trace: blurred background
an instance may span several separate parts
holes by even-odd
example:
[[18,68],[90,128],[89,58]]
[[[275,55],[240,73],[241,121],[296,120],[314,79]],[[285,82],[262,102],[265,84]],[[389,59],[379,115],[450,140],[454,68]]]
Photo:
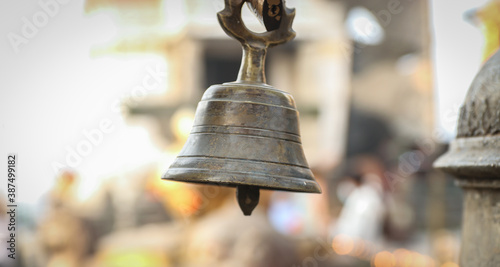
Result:
[[[447,149],[447,145],[454,137],[459,109],[469,85],[486,57],[498,47],[498,22],[500,6],[499,1],[476,0],[287,0],[287,6],[296,8],[296,40],[269,50],[266,71],[268,83],[293,95],[299,109],[302,141],[308,162],[323,190],[320,195],[262,191],[261,202],[251,217],[244,217],[238,207],[233,189],[161,181],[160,177],[178,154],[189,134],[197,103],[209,85],[235,81],[241,60],[241,45],[227,36],[219,26],[216,13],[224,8],[224,0],[51,0],[29,1],[5,0],[0,3],[0,102],[0,150],[2,155],[17,153],[17,261],[9,259],[5,250],[0,249],[0,266],[101,267],[293,266],[458,267],[462,194],[450,176],[432,170],[432,162]],[[0,183],[0,240],[4,245],[7,238],[6,180]],[[243,14],[246,26],[258,33],[266,30],[245,6]],[[0,173],[7,173],[7,163],[0,165]]]

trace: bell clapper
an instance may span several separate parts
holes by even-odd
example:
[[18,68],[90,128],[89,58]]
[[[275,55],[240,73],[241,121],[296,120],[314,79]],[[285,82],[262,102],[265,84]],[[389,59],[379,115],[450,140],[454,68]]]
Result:
[[243,185],[239,185],[236,189],[236,194],[239,205],[245,216],[250,216],[252,212],[258,204],[260,195],[259,187]]

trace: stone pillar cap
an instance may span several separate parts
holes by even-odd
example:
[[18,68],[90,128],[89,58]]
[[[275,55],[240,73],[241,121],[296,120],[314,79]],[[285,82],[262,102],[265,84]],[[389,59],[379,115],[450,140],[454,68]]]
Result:
[[461,107],[457,133],[457,139],[451,143],[449,151],[434,163],[434,167],[456,176],[461,179],[466,179],[470,178],[477,179],[500,180],[500,49],[486,62],[475,78],[471,85],[465,100],[465,104]]

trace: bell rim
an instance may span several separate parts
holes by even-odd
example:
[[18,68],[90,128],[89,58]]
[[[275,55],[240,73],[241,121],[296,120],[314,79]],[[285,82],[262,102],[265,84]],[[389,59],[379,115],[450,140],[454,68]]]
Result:
[[206,169],[195,169],[177,168],[175,169],[170,169],[162,176],[162,180],[200,184],[213,185],[231,187],[236,187],[239,185],[255,186],[265,190],[272,190],[292,192],[313,193],[321,194],[322,192],[320,185],[311,177],[309,179],[297,177],[288,177],[272,175],[267,175],[244,172],[225,172],[223,173]]

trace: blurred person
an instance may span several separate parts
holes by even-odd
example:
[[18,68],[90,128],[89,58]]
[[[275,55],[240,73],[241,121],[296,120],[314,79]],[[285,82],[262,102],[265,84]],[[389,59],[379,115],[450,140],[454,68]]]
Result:
[[347,197],[342,210],[334,228],[334,235],[342,234],[350,237],[372,242],[379,242],[382,238],[384,219],[386,215],[386,207],[384,201],[384,187],[382,178],[384,171],[383,164],[375,158],[370,156],[361,156],[352,160],[349,165],[348,178],[352,180],[355,186]]

